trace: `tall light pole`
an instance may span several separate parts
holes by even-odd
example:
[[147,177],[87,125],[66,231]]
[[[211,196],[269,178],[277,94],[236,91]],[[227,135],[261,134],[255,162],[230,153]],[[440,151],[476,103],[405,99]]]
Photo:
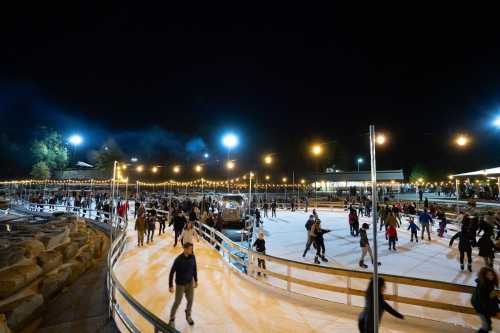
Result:
[[[230,159],[230,153],[231,149],[233,149],[239,144],[239,140],[237,136],[233,133],[228,133],[223,136],[222,141],[223,146],[227,148],[227,177],[228,193],[229,191],[229,180],[230,170],[233,169],[229,167]],[[234,168],[234,163],[233,166]]]
[[378,256],[377,233],[377,198],[376,193],[377,189],[376,158],[376,144],[382,145],[387,141],[384,135],[380,134],[376,136],[374,124],[369,126],[370,144],[371,174],[372,192],[372,210],[373,244],[374,248],[373,255],[373,290],[374,332],[378,333],[379,317],[379,299],[378,272]]
[[73,158],[77,157],[76,156],[76,151],[77,147],[83,143],[83,137],[78,134],[73,134],[68,138],[68,142],[73,146]]
[[357,170],[359,173],[360,169],[360,163],[361,165],[364,161],[363,158],[358,158],[357,161]]
[[312,155],[316,158],[316,162],[315,179],[315,206],[317,209],[317,183],[318,179],[317,178],[319,171],[317,170],[318,168],[318,159],[322,153],[323,150],[321,145],[319,144],[313,144],[315,145],[311,146],[311,151]]

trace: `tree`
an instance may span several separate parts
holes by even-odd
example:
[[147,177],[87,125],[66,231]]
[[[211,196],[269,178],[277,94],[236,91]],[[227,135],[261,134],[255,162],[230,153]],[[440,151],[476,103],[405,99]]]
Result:
[[409,179],[411,183],[415,183],[419,181],[421,179],[425,180],[428,179],[429,174],[427,170],[421,165],[417,164],[412,169]]
[[39,161],[33,165],[31,173],[31,176],[36,179],[46,179],[50,178],[50,172],[49,168],[45,162],[43,161]]
[[65,168],[68,162],[68,151],[63,139],[61,135],[55,131],[49,131],[40,139],[34,140],[32,145],[31,150],[34,156],[36,162],[44,162],[46,167],[50,170],[61,170]]
[[95,151],[95,150],[90,152],[90,157],[91,161],[95,164],[96,168],[100,170],[109,170],[113,168],[114,161],[122,161],[125,159],[125,155],[121,149],[116,142],[112,139],[108,139],[101,147],[99,150]]

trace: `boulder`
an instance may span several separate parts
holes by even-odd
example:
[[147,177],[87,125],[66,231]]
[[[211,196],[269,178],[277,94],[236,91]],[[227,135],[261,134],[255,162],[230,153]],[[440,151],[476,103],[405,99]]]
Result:
[[54,249],[54,250],[59,252],[61,253],[63,257],[63,261],[66,262],[73,258],[77,253],[79,248],[79,243],[75,242],[69,242],[67,243],[62,245]]
[[25,286],[42,274],[42,270],[41,267],[35,264],[28,265],[22,265],[14,266],[5,270],[0,271],[0,298],[4,298],[13,294],[23,287]]
[[66,242],[69,234],[69,228],[65,227],[67,228],[62,229],[58,229],[48,232],[44,232],[38,239],[44,243],[47,250],[51,250],[62,244]]
[[37,257],[37,262],[38,264],[42,269],[44,273],[49,272],[54,269],[61,265],[63,262],[63,256],[60,252],[52,250],[53,251],[48,251],[41,254]]
[[39,288],[40,293],[42,294],[45,300],[52,298],[56,293],[63,289],[71,275],[71,269],[68,267],[64,267],[54,272],[47,274],[40,283]]
[[44,303],[44,297],[40,294],[33,294],[28,296],[18,299],[10,303],[4,305],[0,307],[0,312],[6,314],[7,318],[7,323],[8,327],[15,331],[19,331],[27,324],[34,319],[39,316],[42,311]]
[[26,250],[25,256],[29,258],[34,258],[41,254],[41,253],[45,251],[45,246],[41,241],[34,239],[30,239],[32,240],[27,240],[20,242],[16,244],[17,246],[24,247]]
[[67,285],[69,285],[75,282],[85,271],[85,266],[82,262],[75,259],[73,259],[63,266],[61,269],[68,267],[71,271],[69,279],[67,281]]
[[22,247],[14,245],[4,249],[0,250],[0,269],[14,265],[18,263],[24,259],[25,258],[26,250],[24,247]]

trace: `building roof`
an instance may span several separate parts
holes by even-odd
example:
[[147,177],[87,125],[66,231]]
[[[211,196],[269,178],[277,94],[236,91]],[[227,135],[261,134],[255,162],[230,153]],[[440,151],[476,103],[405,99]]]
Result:
[[[350,181],[371,181],[371,171],[353,171],[351,172],[341,172],[325,173],[321,173],[317,175],[317,181],[329,181],[333,182]],[[400,181],[404,180],[403,169],[399,170],[383,170],[377,171],[377,181],[392,181],[390,180]]]
[[455,177],[459,177],[478,176],[487,176],[500,175],[500,167],[496,167],[494,168],[486,169],[475,171],[469,172],[453,175]]

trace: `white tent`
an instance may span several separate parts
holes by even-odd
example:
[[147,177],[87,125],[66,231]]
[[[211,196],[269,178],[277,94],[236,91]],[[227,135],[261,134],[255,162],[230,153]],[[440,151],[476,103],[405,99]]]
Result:
[[477,171],[470,172],[453,175],[453,177],[459,177],[478,176],[500,176],[500,167],[494,167],[496,168],[485,169]]

